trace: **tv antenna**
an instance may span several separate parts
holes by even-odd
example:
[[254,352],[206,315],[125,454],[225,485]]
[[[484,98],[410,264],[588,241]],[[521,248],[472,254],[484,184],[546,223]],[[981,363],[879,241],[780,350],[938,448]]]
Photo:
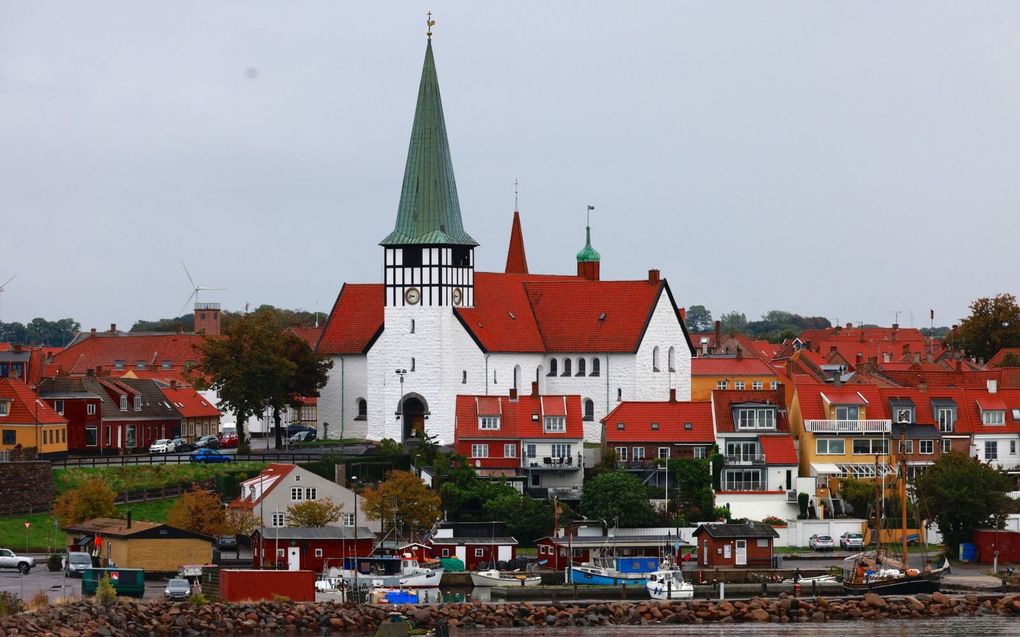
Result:
[[222,291],[226,289],[222,288],[206,287],[196,284],[182,259],[181,262],[182,266],[193,288],[193,292],[188,298],[182,308],[182,312],[188,305],[194,298],[196,305],[199,301],[199,293],[202,291]]
[[902,311],[904,310],[893,310],[889,312],[894,314],[894,323],[898,325],[899,323],[899,315],[904,312]]
[[[16,278],[17,274],[15,274],[2,284],[0,284],[0,302],[2,302],[2,293],[6,291],[5,287],[12,281]],[[0,319],[2,319],[2,313],[0,313]]]

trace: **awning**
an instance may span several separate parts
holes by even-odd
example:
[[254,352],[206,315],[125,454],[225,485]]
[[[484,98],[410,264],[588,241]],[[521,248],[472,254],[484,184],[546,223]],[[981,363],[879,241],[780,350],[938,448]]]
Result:
[[826,463],[811,463],[811,467],[816,475],[823,475],[840,474],[841,472],[839,468],[836,464]]

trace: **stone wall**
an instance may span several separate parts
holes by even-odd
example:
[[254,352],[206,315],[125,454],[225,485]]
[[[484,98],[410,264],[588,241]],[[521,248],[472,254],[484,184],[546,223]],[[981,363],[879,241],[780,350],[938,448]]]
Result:
[[51,510],[55,495],[50,461],[0,462],[0,516],[44,512]]

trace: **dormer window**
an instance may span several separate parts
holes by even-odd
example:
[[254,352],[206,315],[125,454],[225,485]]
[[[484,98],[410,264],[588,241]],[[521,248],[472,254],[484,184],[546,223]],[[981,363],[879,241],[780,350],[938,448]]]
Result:
[[128,411],[128,399],[127,395],[121,395],[119,403],[120,403],[120,411]]
[[982,424],[987,425],[1005,425],[1005,410],[983,410],[981,413]]
[[0,400],[0,417],[5,417],[9,415],[11,402],[10,400]]
[[692,423],[688,422],[684,422],[684,430],[686,431],[690,431],[694,428],[693,427]]
[[160,365],[161,369],[170,369],[172,365],[172,361],[168,360],[163,360]]
[[659,423],[655,422],[651,422],[650,425],[651,430],[659,430]]
[[543,423],[543,431],[546,433],[558,433],[565,432],[565,416],[545,416]]
[[739,407],[734,409],[734,422],[738,430],[761,429],[776,429],[776,408],[768,406],[756,406],[754,407]]
[[143,370],[146,368],[146,364],[144,360],[139,360],[137,361],[136,362],[136,369]]
[[135,395],[133,402],[135,411],[142,411],[142,397],[139,395]]
[[916,410],[913,402],[908,399],[890,399],[890,411],[894,423],[900,423],[907,424],[916,422]]
[[835,405],[835,420],[858,420],[860,411],[858,405]]
[[119,370],[123,370],[125,367],[125,361],[121,360],[115,360],[114,365],[115,369]]
[[954,432],[957,419],[957,408],[955,402],[950,399],[934,399],[932,402],[932,408],[935,416],[935,420],[939,427],[940,432],[945,433],[950,433]]
[[490,415],[488,416],[479,416],[479,430],[500,430],[501,418],[497,415]]

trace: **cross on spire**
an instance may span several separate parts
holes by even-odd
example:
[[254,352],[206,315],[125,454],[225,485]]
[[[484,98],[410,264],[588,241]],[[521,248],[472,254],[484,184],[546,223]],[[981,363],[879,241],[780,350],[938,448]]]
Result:
[[431,39],[432,33],[432,28],[435,24],[435,20],[432,20],[432,15],[431,11],[427,11],[427,19],[426,23],[427,27],[427,35],[428,39]]
[[516,212],[518,209],[518,189],[519,183],[517,178],[515,178],[514,183],[514,187],[515,203],[514,208]]

